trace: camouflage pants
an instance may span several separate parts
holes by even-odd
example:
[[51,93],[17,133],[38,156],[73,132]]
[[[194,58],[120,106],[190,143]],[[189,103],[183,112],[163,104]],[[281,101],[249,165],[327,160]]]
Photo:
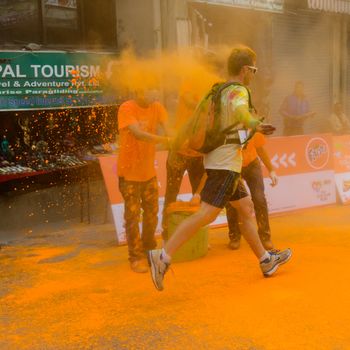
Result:
[[[155,232],[158,220],[158,185],[156,177],[144,182],[128,181],[123,178],[119,178],[119,188],[124,200],[124,212],[125,228],[129,254],[129,260],[133,261],[141,259],[145,257],[145,251],[153,249],[156,247]],[[142,219],[142,234],[140,234],[139,224]]]

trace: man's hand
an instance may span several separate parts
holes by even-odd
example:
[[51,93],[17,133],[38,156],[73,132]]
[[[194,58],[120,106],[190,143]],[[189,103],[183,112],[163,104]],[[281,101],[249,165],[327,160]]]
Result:
[[273,133],[276,129],[273,125],[269,124],[262,123],[257,126],[256,131],[257,131],[265,135],[269,135],[273,134]]
[[273,187],[277,185],[278,183],[278,178],[274,170],[272,170],[271,172],[270,170],[269,176],[271,180],[271,184],[269,184]]

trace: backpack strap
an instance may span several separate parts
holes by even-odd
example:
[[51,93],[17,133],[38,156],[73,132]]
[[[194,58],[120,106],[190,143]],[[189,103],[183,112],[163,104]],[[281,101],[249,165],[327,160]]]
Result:
[[[249,89],[242,84],[238,82],[234,82],[230,81],[229,82],[223,83],[218,83],[214,84],[211,90],[207,96],[212,96],[212,99],[214,103],[214,113],[218,115],[220,113],[221,105],[219,102],[220,97],[223,90],[230,86],[241,86],[245,88],[248,94],[248,103],[249,109],[252,109],[256,111],[256,110],[252,103],[251,95]],[[233,128],[239,124],[239,122],[236,122],[223,129],[224,134],[231,134],[234,132],[230,132]]]
[[[242,84],[238,82],[227,82],[225,83],[218,83],[213,86],[212,90],[215,89],[213,94],[213,98],[215,109],[215,113],[220,113],[220,109],[221,105],[219,102],[220,97],[223,90],[230,86],[241,86],[245,88],[248,94],[248,105],[250,110],[254,110],[256,113],[256,109],[252,103],[250,91],[247,87]],[[240,144],[246,147],[248,143],[257,131],[254,128],[245,141],[241,143],[239,139],[226,139],[225,144]],[[241,123],[239,122],[235,122],[222,130],[225,134],[229,135],[237,132],[232,130]],[[218,85],[217,89],[214,88]]]
[[210,92],[213,96],[213,100],[215,105],[216,105],[220,97],[223,90],[230,86],[240,86],[246,89],[246,90],[248,94],[248,101],[249,109],[252,109],[256,111],[255,107],[253,106],[250,92],[248,88],[242,84],[238,82],[234,82],[231,81],[224,83],[218,83],[214,84],[211,91]]

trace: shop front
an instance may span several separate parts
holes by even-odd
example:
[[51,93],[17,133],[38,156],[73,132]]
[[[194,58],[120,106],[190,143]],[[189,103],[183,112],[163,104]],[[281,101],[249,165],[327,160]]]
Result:
[[83,220],[85,212],[89,220],[90,185],[93,181],[102,181],[95,155],[112,150],[117,131],[116,111],[119,98],[111,83],[114,54],[83,52],[70,53],[59,51],[35,52],[7,51],[0,53],[0,129],[1,137],[0,160],[0,203],[2,214],[1,229],[15,227],[18,220],[13,221],[13,217],[21,217],[23,227],[52,220],[78,216]]

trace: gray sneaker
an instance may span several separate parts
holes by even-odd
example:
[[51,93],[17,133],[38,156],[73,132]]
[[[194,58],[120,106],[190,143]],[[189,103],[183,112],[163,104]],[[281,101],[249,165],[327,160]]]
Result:
[[157,250],[152,250],[148,251],[148,262],[150,267],[152,280],[157,290],[161,291],[164,289],[163,284],[163,282],[164,276],[168,269],[170,265],[166,263],[161,260],[161,250],[159,249]]
[[270,259],[266,259],[260,263],[260,267],[265,277],[269,277],[275,273],[279,266],[289,261],[292,255],[292,251],[288,247],[288,249],[282,251],[274,252],[270,252],[270,256],[271,255]]

